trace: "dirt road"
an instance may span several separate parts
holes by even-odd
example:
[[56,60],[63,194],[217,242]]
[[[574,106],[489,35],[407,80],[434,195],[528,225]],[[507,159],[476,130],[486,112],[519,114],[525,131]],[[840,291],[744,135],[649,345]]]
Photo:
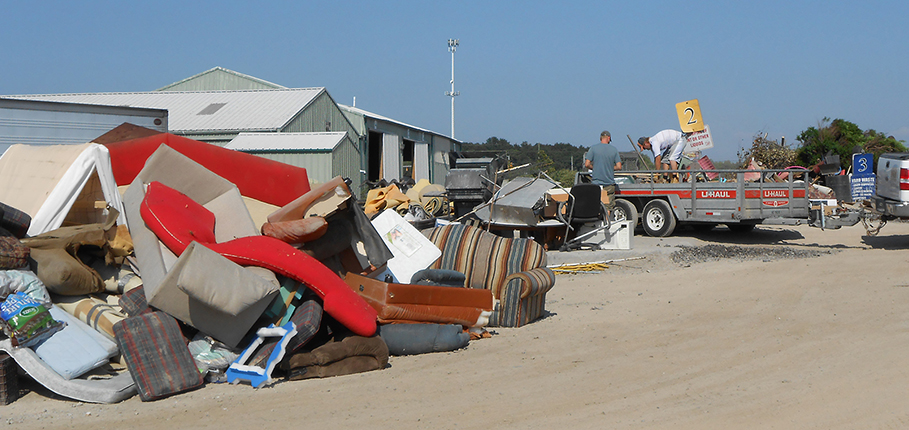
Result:
[[[390,368],[380,371],[328,379],[279,383],[264,389],[212,383],[199,390],[147,404],[135,397],[115,405],[93,405],[58,399],[39,389],[0,410],[0,424],[27,429],[76,428],[359,428],[446,429],[530,428],[805,429],[906,428],[909,424],[909,274],[909,224],[889,224],[878,237],[865,237],[861,226],[826,232],[806,227],[760,227],[749,235],[735,235],[720,227],[709,233],[680,232],[677,237],[658,239],[636,236],[633,251],[574,252],[551,257],[550,262],[591,261],[644,256],[614,264],[601,274],[560,275],[547,300],[548,317],[519,329],[495,329],[493,338],[475,341],[462,351],[391,358]],[[672,253],[711,244],[816,250],[820,256],[807,258],[782,257],[722,258],[715,261],[675,263]]]

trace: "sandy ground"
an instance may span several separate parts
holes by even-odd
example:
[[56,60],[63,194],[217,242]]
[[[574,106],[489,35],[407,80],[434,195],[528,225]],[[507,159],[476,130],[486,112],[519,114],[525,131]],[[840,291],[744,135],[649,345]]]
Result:
[[[866,237],[861,225],[827,232],[805,227],[760,227],[750,235],[736,235],[720,227],[709,233],[683,232],[666,240],[636,236],[633,250],[551,254],[550,263],[644,257],[616,263],[600,274],[560,275],[547,300],[548,317],[518,329],[493,328],[495,335],[455,352],[391,358],[389,367],[380,371],[321,380],[283,382],[258,390],[245,385],[211,384],[192,392],[145,404],[137,396],[115,405],[86,404],[58,398],[31,383],[32,392],[0,410],[0,427],[31,429],[72,428],[338,428],[459,429],[504,428],[839,429],[906,428],[909,424],[909,277],[906,273],[909,243],[909,224],[890,223],[877,237]],[[830,251],[816,258],[724,260],[682,265],[671,262],[671,254],[681,246],[716,244]]]

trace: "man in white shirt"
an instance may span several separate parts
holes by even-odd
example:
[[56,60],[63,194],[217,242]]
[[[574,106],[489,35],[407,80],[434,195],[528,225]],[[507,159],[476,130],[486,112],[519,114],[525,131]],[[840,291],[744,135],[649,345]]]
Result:
[[654,157],[654,163],[657,170],[678,170],[680,160],[683,151],[687,143],[683,134],[679,131],[670,129],[666,129],[658,133],[651,137],[639,137],[638,144],[641,150],[652,150]]

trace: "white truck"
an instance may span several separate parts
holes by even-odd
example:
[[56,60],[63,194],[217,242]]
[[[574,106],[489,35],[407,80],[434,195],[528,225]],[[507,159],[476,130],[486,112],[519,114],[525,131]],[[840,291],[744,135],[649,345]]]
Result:
[[909,218],[909,153],[887,153],[880,156],[877,167],[876,178],[876,194],[872,200],[875,211],[888,218]]
[[888,221],[900,219],[909,221],[909,153],[885,153],[879,157],[876,169],[875,194],[867,203],[853,206],[821,207],[813,206],[810,215],[810,225],[822,228],[837,228],[854,225],[861,220],[869,235],[876,235]]

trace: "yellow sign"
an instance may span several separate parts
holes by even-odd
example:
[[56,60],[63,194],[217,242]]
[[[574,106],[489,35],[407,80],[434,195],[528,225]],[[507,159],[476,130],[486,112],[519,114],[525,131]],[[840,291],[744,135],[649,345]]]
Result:
[[701,114],[698,101],[696,98],[685,102],[677,103],[676,106],[682,132],[689,133],[704,130],[705,126]]

